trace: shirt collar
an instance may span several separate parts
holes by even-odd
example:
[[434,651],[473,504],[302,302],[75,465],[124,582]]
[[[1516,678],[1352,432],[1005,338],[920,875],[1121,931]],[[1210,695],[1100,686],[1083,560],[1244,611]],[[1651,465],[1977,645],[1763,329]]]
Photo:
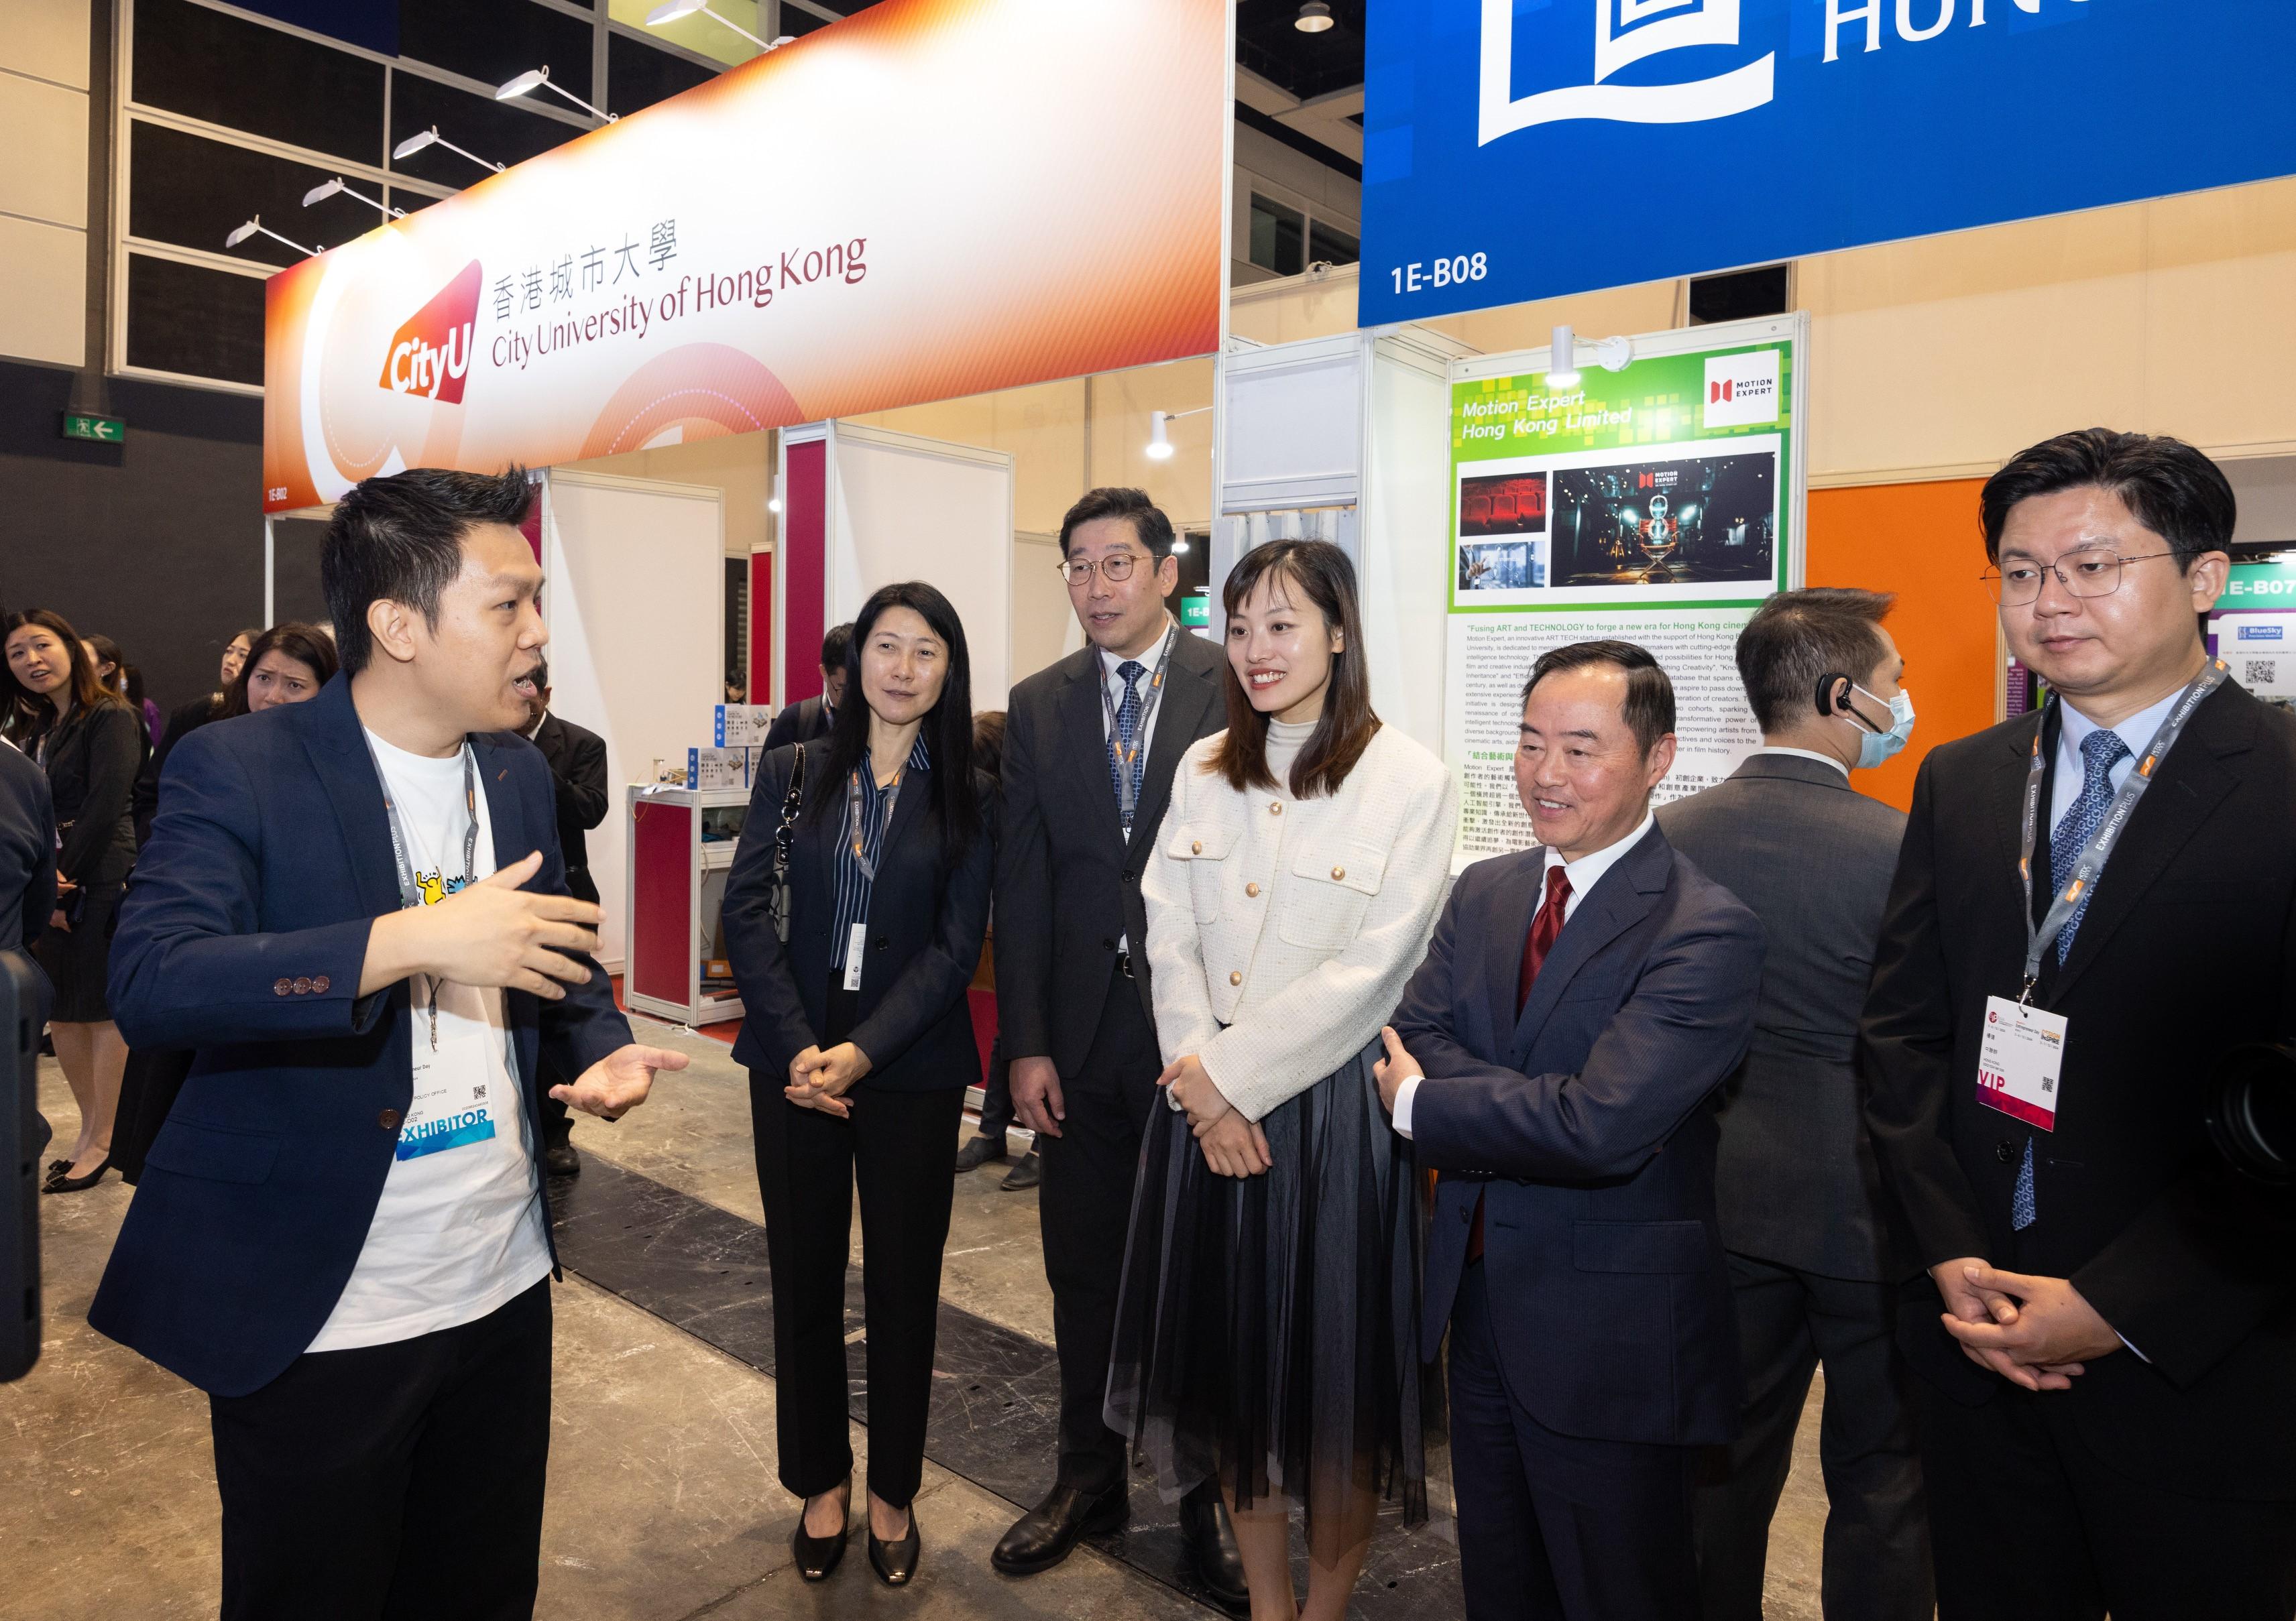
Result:
[[1648,833],[1654,824],[1654,814],[1647,808],[1644,818],[1631,832],[1615,843],[1571,861],[1564,859],[1557,849],[1548,846],[1546,853],[1546,868],[1560,864],[1565,872],[1573,896],[1583,896],[1590,892],[1606,872]]
[[1814,750],[1785,746],[1765,744],[1754,752],[1761,754],[1781,755],[1820,762],[1833,768],[1848,779],[1849,775],[1849,767],[1837,757]]
[[546,708],[541,715],[537,717],[531,725],[525,730],[523,735],[529,740],[535,739],[548,716]]
[[[2153,705],[2110,728],[2119,736],[2133,756],[2142,753],[2185,690],[2181,686]],[[2061,704],[2061,749],[2067,759],[2079,759],[2083,742],[2090,733],[2103,728],[2082,714],[2068,700]]]

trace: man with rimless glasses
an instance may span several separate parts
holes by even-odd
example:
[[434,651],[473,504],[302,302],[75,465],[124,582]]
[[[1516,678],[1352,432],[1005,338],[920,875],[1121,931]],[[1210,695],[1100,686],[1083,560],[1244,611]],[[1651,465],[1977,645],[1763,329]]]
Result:
[[2021,453],[1988,482],[1980,502],[1991,585],[2009,650],[2050,684],[2047,708],[1937,749],[1923,763],[1860,1030],[1866,1114],[1883,1179],[1922,1266],[1902,1292],[1898,1335],[1913,1367],[1942,1621],[1991,1616],[2285,1621],[2296,1609],[2296,1206],[2251,1200],[2210,1152],[2206,1114],[2218,1062],[2234,1046],[2296,1035],[2296,719],[2245,692],[2204,650],[2198,620],[2224,590],[2236,503],[2219,469],[2179,441],[2097,429],[2064,435]]

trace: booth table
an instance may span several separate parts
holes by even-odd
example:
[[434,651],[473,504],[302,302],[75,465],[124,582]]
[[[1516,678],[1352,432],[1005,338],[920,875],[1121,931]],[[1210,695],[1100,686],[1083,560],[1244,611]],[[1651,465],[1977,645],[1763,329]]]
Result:
[[623,993],[630,1009],[693,1027],[740,1019],[744,1011],[738,993],[721,966],[726,954],[719,925],[725,889],[748,809],[750,792],[746,788],[697,790],[675,785],[632,784],[627,789],[628,811],[626,915],[629,921]]

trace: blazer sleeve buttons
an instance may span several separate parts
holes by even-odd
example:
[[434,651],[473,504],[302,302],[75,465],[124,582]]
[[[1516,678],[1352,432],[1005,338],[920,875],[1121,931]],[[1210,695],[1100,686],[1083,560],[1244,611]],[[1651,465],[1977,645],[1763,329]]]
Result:
[[309,995],[313,988],[313,982],[308,976],[298,976],[292,982],[292,992],[296,995]]
[[283,997],[291,994],[292,987],[291,978],[283,977],[275,980],[272,988],[275,995]]
[[313,993],[325,995],[331,987],[331,979],[327,975],[315,976],[311,980],[310,987]]

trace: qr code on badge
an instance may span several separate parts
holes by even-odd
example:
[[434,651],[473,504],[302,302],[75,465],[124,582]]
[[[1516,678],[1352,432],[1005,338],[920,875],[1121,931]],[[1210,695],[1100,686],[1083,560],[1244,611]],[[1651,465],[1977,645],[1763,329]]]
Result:
[[2277,686],[2276,659],[2251,659],[2245,661],[2245,674],[2243,684],[2252,686]]

